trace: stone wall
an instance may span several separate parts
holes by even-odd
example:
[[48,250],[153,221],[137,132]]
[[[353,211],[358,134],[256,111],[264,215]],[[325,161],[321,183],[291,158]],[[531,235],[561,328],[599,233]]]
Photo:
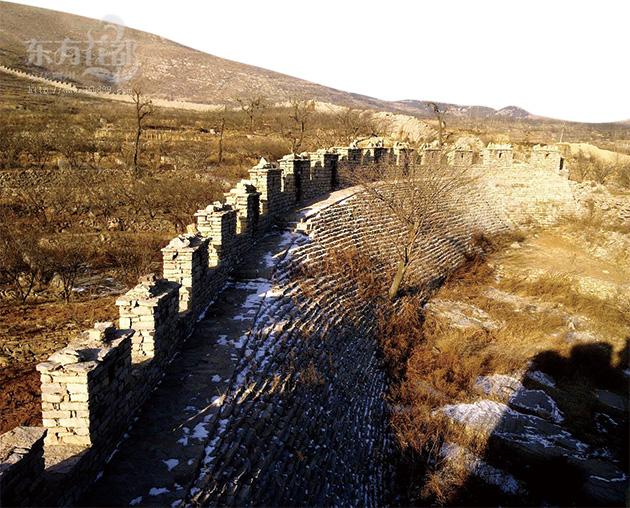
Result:
[[443,152],[440,148],[436,147],[425,147],[422,152],[421,161],[422,165],[440,165],[443,161]]
[[69,346],[55,353],[46,361],[36,366],[41,376],[43,425],[47,430],[46,443],[52,445],[75,445],[90,446],[107,441],[126,420],[131,411],[128,391],[131,371],[131,337],[134,333],[117,331],[111,323],[98,323],[93,329],[86,332]]
[[474,152],[470,149],[461,148],[457,148],[449,154],[449,164],[455,167],[471,167],[473,164]]
[[487,167],[493,167],[508,168],[512,166],[513,160],[513,150],[511,145],[507,144],[498,144],[490,143],[482,152],[483,165]]
[[478,171],[478,176],[485,179],[486,184],[482,190],[487,200],[493,203],[494,208],[519,221],[525,216],[527,222],[543,225],[549,225],[555,222],[563,215],[578,213],[580,206],[575,193],[576,185],[559,172],[538,168],[524,163],[516,163],[508,167],[497,166],[493,167],[484,166],[479,168],[474,167],[472,171]]
[[[131,340],[132,347],[131,354],[133,364],[142,364],[157,358],[157,363],[161,364],[167,359],[176,345],[173,337],[177,337],[177,323],[180,306],[180,284],[166,280],[161,280],[154,276],[148,276],[141,279],[138,285],[117,299],[116,304],[119,309],[119,328],[123,330],[135,330]],[[159,375],[159,367],[155,373],[153,377]]]
[[[250,180],[242,180],[225,195],[225,204],[215,203],[197,212],[187,234],[176,237],[163,248],[163,275],[142,277],[137,286],[118,298],[116,303],[120,311],[119,330],[109,324],[98,323],[37,367],[41,375],[43,428],[34,430],[48,433],[45,443],[46,465],[31,465],[40,442],[33,442],[23,455],[3,458],[3,468],[23,472],[24,482],[36,484],[43,476],[48,479],[40,489],[38,499],[50,504],[72,503],[94,478],[130,423],[133,415],[152,391],[178,346],[191,332],[196,321],[221,291],[242,254],[273,224],[287,216],[288,211],[300,203],[329,192],[336,183],[338,154],[334,151],[321,150],[312,153],[286,156],[275,165],[262,160],[250,173]],[[11,500],[22,484],[5,480],[5,497]],[[19,432],[2,435],[3,441],[10,443],[19,441]]]
[[[386,505],[393,473],[390,468],[393,440],[387,424],[385,397],[387,382],[377,345],[371,308],[359,299],[352,278],[328,271],[325,264],[330,252],[355,250],[381,261],[380,273],[393,269],[400,226],[384,209],[366,200],[358,190],[346,198],[308,214],[298,225],[286,258],[277,265],[272,283],[244,348],[250,352],[242,358],[212,430],[212,440],[190,500],[208,505]],[[435,285],[476,252],[475,234],[493,235],[529,223],[532,208],[528,203],[542,181],[518,171],[492,172],[485,170],[462,210],[437,209],[430,218],[435,227],[419,241],[420,258],[410,268],[410,284],[422,286]],[[514,196],[515,205],[507,210],[492,192],[488,197],[483,189],[500,184],[495,194]],[[560,193],[554,206],[572,208],[573,196]],[[304,291],[303,274],[312,274],[312,291]],[[561,188],[561,178],[551,175],[552,187]],[[382,191],[396,193],[396,185]]]
[[36,494],[42,479],[44,466],[43,448],[46,431],[42,428],[18,427],[0,436],[0,507],[7,506],[25,505],[34,504],[37,499]]
[[[386,426],[384,394],[386,381],[377,350],[369,309],[354,309],[355,319],[340,304],[353,300],[356,290],[350,280],[334,280],[322,270],[316,297],[303,295],[295,277],[307,263],[317,268],[330,249],[358,248],[387,260],[395,259],[393,237],[400,232],[395,221],[357,195],[315,213],[298,226],[310,234],[295,239],[291,253],[280,265],[274,277],[278,297],[268,298],[253,331],[231,398],[242,418],[224,418],[225,428],[216,436],[224,470],[218,475],[210,456],[198,482],[208,501],[301,504],[356,504],[385,498],[381,479],[390,474],[386,467],[391,440]],[[163,250],[163,278],[149,276],[116,301],[120,311],[119,330],[108,324],[98,324],[38,367],[42,380],[43,424],[48,433],[45,445],[47,483],[39,496],[49,504],[72,503],[93,480],[140,406],[150,393],[179,344],[190,334],[197,319],[220,293],[243,253],[274,223],[287,219],[289,210],[312,198],[327,194],[351,172],[373,163],[408,164],[413,155],[403,145],[392,149],[377,145],[362,149],[353,146],[283,157],[276,166],[263,160],[250,171],[250,179],[241,181],[226,196],[226,204],[216,203],[198,211],[188,233],[172,240]],[[431,220],[440,227],[421,241],[422,259],[410,269],[417,284],[427,284],[440,279],[470,254],[472,236],[479,230],[491,234],[512,227],[529,214],[544,219],[549,208],[563,209],[573,199],[568,181],[556,173],[532,168],[512,172],[512,163],[491,165],[486,158],[480,172],[486,179],[463,215],[443,209]],[[264,422],[265,429],[278,429],[269,437],[270,449],[248,450],[239,422],[244,418]],[[247,456],[264,474],[234,488],[241,468],[256,469],[243,463]],[[29,475],[34,485],[44,476],[41,469]],[[27,451],[23,456],[25,470],[33,470]],[[36,455],[38,445],[34,442],[30,450]]]

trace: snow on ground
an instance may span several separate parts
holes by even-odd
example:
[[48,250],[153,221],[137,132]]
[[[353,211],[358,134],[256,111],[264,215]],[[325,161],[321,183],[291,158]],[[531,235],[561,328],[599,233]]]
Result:
[[172,471],[179,463],[179,460],[177,459],[167,459],[169,460],[164,460],[162,461],[166,466],[168,469],[168,471]]
[[589,447],[560,426],[537,416],[520,413],[501,402],[484,399],[469,403],[451,404],[443,406],[440,411],[452,420],[483,433],[504,439],[515,444],[519,443],[530,447],[576,458],[584,458]]
[[506,404],[499,402],[484,399],[471,403],[450,404],[443,406],[440,410],[449,418],[462,424],[481,430],[492,431],[499,423],[505,414],[513,412]]
[[527,377],[532,380],[540,384],[551,388],[555,388],[556,386],[555,380],[547,374],[541,371],[535,370],[527,372]]
[[469,473],[482,479],[487,483],[499,487],[504,493],[516,495],[526,492],[523,484],[510,474],[500,469],[490,465],[472,453],[457,444],[451,443],[444,443],[440,450],[441,457],[448,461],[464,465]]
[[522,385],[521,381],[514,377],[501,374],[494,374],[490,376],[482,376],[478,377],[474,386],[485,394],[500,397],[506,399],[509,406],[551,420],[556,423],[562,422],[565,419],[556,403],[547,393],[542,390],[527,389]]
[[171,491],[167,488],[163,487],[154,487],[150,489],[149,494],[151,496],[157,496],[165,493],[169,493]]
[[466,328],[477,327],[487,329],[496,329],[500,325],[494,321],[486,312],[479,308],[469,304],[459,301],[446,300],[435,298],[426,305],[425,309],[447,319],[453,327],[460,328]]

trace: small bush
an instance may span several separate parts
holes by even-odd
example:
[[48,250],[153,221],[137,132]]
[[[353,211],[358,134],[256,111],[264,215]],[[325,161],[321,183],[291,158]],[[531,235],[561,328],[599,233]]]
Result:
[[156,271],[159,267],[161,256],[160,249],[165,243],[161,235],[143,235],[141,238],[124,235],[125,236],[115,238],[101,256],[106,267],[112,267],[120,274],[122,279],[126,284],[131,285],[135,284],[140,276]]

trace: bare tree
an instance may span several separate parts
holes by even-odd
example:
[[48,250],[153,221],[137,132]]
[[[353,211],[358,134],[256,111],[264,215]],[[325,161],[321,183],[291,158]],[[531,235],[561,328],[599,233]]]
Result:
[[236,100],[240,107],[242,112],[246,114],[249,120],[249,129],[253,134],[254,126],[254,122],[256,118],[266,107],[266,102],[262,96],[252,96],[254,97],[242,98],[237,98]]
[[154,112],[152,101],[145,97],[140,87],[134,87],[132,90],[132,97],[135,107],[136,132],[134,144],[133,167],[134,172],[138,177],[140,172],[139,169],[138,162],[140,147],[140,141],[146,118]]
[[343,110],[336,115],[336,120],[343,139],[346,143],[350,143],[361,137],[372,136],[376,135],[377,129],[371,112],[358,110],[348,107]]
[[388,295],[391,301],[397,299],[409,268],[419,257],[418,241],[423,237],[431,236],[439,227],[438,212],[449,209],[449,213],[456,212],[465,199],[466,192],[473,180],[466,168],[457,168],[442,164],[432,165],[423,165],[413,164],[409,166],[387,164],[362,169],[354,174],[355,181],[362,186],[368,200],[384,214],[392,218],[399,226],[400,232],[396,240],[395,250],[398,258],[395,272],[389,286]]
[[18,163],[19,156],[25,149],[26,144],[22,133],[16,130],[14,126],[6,124],[3,121],[0,125],[0,168],[6,169],[10,169]]
[[315,104],[312,100],[290,99],[290,111],[287,120],[279,116],[278,121],[281,136],[288,140],[291,144],[291,153],[297,153],[302,146],[307,129],[311,118],[315,111]]
[[224,107],[223,113],[221,117],[219,137],[218,156],[218,164],[221,165],[223,160],[223,144],[224,134],[226,122],[226,115],[227,107]]
[[438,147],[442,148],[444,140],[444,136],[446,125],[444,118],[446,113],[446,109],[440,107],[437,103],[433,102],[429,102],[429,105],[432,109],[438,123]]
[[79,242],[71,241],[64,241],[46,242],[43,249],[51,271],[55,273],[59,279],[61,287],[61,295],[64,301],[69,303],[75,283],[80,274],[88,265],[91,258],[91,253],[85,245]]
[[44,269],[45,259],[40,249],[37,228],[21,228],[17,223],[16,216],[3,212],[0,216],[0,284],[10,288],[8,294],[15,300],[24,304],[32,294],[37,282],[41,280]]

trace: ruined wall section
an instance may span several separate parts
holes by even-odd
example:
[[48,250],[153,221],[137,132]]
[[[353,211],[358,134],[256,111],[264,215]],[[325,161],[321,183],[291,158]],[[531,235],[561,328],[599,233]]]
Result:
[[[242,180],[225,195],[225,203],[214,203],[195,213],[195,223],[188,227],[188,232],[173,239],[163,249],[163,275],[142,277],[137,286],[118,298],[120,317],[117,329],[110,323],[98,323],[37,367],[41,375],[43,428],[36,429],[47,436],[44,445],[45,464],[32,461],[42,444],[35,440],[21,456],[13,454],[2,459],[2,482],[5,498],[11,499],[30,482],[36,500],[45,504],[72,504],[95,478],[138,410],[156,385],[181,342],[189,336],[198,320],[224,287],[232,271],[246,251],[275,223],[285,218],[295,205],[331,190],[339,156],[335,152],[323,150],[310,154],[285,156],[277,165],[263,161],[250,172],[251,180]],[[19,445],[19,433],[8,433],[2,436],[4,447]],[[26,475],[19,483],[11,480],[17,473]],[[31,498],[25,498],[19,502],[27,504]]]
[[[317,212],[299,227],[310,234],[298,237],[275,273],[273,294],[266,299],[250,339],[249,352],[241,361],[232,402],[225,405],[225,428],[216,434],[221,461],[207,460],[205,478],[215,482],[212,498],[221,503],[249,499],[265,504],[343,504],[362,504],[368,499],[377,503],[387,496],[379,487],[390,473],[386,468],[391,439],[385,426],[385,376],[379,359],[369,307],[347,311],[344,302],[354,302],[357,290],[349,280],[338,280],[321,270],[316,294],[304,295],[297,278],[304,266],[320,266],[330,249],[358,248],[381,258],[386,271],[395,259],[393,238],[400,232],[396,223],[358,194]],[[40,489],[39,498],[48,504],[71,503],[92,482],[135,413],[148,396],[180,343],[192,332],[195,322],[220,292],[243,254],[270,225],[287,218],[290,209],[314,196],[324,195],[366,164],[393,160],[405,165],[411,156],[403,146],[393,150],[376,145],[363,150],[354,146],[285,157],[276,165],[262,160],[226,197],[226,203],[215,203],[197,212],[195,224],[164,247],[164,277],[147,276],[116,302],[120,310],[119,330],[108,324],[99,324],[39,366],[42,379],[46,469],[29,475],[34,489],[43,476],[53,480]],[[412,280],[422,285],[439,279],[468,257],[476,232],[492,234],[514,226],[532,214],[543,219],[549,208],[565,209],[572,199],[570,184],[559,175],[537,169],[518,171],[484,165],[483,180],[463,215],[445,207],[435,213],[433,233],[421,239],[421,258],[411,269]],[[14,464],[1,463],[2,471],[37,469],[27,452]],[[268,436],[259,437],[238,425],[245,418],[260,422]],[[213,469],[215,463],[228,464],[220,472]],[[246,470],[248,482],[238,480]],[[31,447],[37,455],[38,440]]]
[[485,183],[483,189],[486,199],[493,203],[494,208],[501,211],[515,223],[522,225],[529,223],[544,225],[551,225],[563,216],[568,216],[581,213],[582,206],[576,196],[576,185],[559,172],[524,164],[517,164],[507,168],[500,167],[484,168],[476,173]]
[[[387,466],[393,443],[387,424],[385,397],[387,382],[378,348],[370,304],[362,304],[352,280],[327,271],[325,262],[331,251],[357,251],[380,260],[382,274],[395,269],[395,238],[401,233],[400,225],[379,207],[372,205],[358,192],[313,214],[304,222],[299,224],[285,259],[279,263],[253,329],[245,347],[248,352],[242,360],[217,420],[220,424],[210,432],[215,435],[192,495],[196,501],[212,504],[351,505],[382,505],[386,501],[393,472]],[[481,181],[478,190],[471,192],[463,210],[444,209],[435,211],[430,221],[436,226],[419,241],[420,258],[411,266],[410,279],[413,285],[436,284],[478,250],[475,240],[476,233],[492,235],[508,230],[526,219],[526,207],[507,215],[490,199],[485,198],[482,190],[489,182]],[[313,274],[312,285],[303,285],[304,273]],[[387,192],[396,192],[396,186],[390,186]],[[243,428],[240,422],[255,422]]]

